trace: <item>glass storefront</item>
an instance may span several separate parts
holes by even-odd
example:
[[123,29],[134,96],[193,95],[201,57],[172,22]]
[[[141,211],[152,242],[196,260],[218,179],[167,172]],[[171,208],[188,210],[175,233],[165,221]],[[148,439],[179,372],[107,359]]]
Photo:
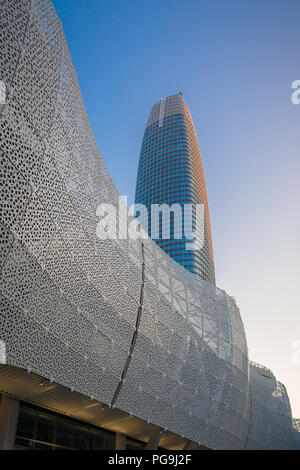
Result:
[[[80,421],[23,403],[21,403],[20,408],[15,445],[14,449],[31,450],[46,450],[111,450],[115,449],[115,433],[107,430],[98,428],[89,424],[85,424]],[[144,443],[127,438],[127,449],[138,450],[146,447]]]

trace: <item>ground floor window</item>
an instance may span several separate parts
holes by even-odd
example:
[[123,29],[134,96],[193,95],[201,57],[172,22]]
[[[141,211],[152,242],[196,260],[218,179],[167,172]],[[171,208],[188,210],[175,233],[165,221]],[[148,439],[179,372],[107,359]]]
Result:
[[[15,449],[32,449],[73,450],[111,450],[115,449],[115,433],[107,430],[98,428],[88,424],[42,409],[23,403],[21,402],[15,444]],[[127,449],[140,449],[145,448],[145,444],[127,437]]]

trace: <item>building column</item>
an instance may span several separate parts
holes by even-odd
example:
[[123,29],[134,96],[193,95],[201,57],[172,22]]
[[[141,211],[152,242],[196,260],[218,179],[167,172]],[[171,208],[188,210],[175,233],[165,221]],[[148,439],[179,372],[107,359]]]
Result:
[[126,450],[126,435],[120,434],[121,433],[116,433],[115,440],[115,450]]
[[10,397],[2,394],[0,405],[0,450],[12,450],[14,446],[16,434],[18,418],[19,408],[19,400]]
[[158,428],[156,428],[151,432],[148,443],[147,442],[146,450],[157,450],[163,431],[162,429]]

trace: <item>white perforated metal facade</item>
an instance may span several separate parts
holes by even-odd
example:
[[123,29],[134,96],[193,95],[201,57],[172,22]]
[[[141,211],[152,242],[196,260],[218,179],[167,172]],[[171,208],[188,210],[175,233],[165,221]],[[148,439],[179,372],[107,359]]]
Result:
[[[118,204],[118,193],[107,171],[91,132],[60,21],[57,17],[50,0],[7,0],[0,3],[1,78],[5,83],[7,91],[6,103],[0,107],[1,247],[1,298],[0,339],[6,343],[7,363],[33,372],[102,402],[118,408],[211,448],[244,448],[247,441],[264,446],[265,436],[257,424],[249,426],[249,416],[256,416],[257,394],[264,399],[258,385],[252,385],[252,409],[250,405],[247,344],[239,311],[234,300],[223,291],[193,275],[173,261],[151,241],[101,240],[96,236],[97,217],[96,208],[103,202]],[[288,408],[286,395],[282,394],[284,405],[278,419],[283,419],[282,426],[287,425]],[[271,446],[278,442],[274,437],[268,440]],[[264,412],[268,404],[259,409]]]

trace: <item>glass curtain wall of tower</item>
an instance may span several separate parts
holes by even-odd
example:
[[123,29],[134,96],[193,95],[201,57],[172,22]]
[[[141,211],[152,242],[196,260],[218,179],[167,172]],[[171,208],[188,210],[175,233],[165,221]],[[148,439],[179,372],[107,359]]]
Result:
[[[139,160],[135,198],[135,204],[143,204],[147,209],[147,215],[144,219],[137,206],[136,214],[147,232],[165,252],[186,269],[198,275],[205,280],[215,283],[214,261],[209,213],[205,180],[201,157],[192,119],[187,106],[180,93],[162,99],[153,106],[149,116],[143,138]],[[151,220],[151,208],[153,204],[167,204],[169,207],[176,203],[181,207],[182,233],[180,239],[176,228],[179,218],[170,210],[170,234],[166,237],[163,231],[162,213],[155,213],[155,220]],[[184,222],[189,219],[184,217],[184,212],[190,211],[190,229],[196,230],[196,204],[202,204],[203,211],[202,224],[202,243],[200,248],[187,249],[187,242],[191,242],[190,233],[185,234]],[[187,209],[186,204],[193,205]]]

